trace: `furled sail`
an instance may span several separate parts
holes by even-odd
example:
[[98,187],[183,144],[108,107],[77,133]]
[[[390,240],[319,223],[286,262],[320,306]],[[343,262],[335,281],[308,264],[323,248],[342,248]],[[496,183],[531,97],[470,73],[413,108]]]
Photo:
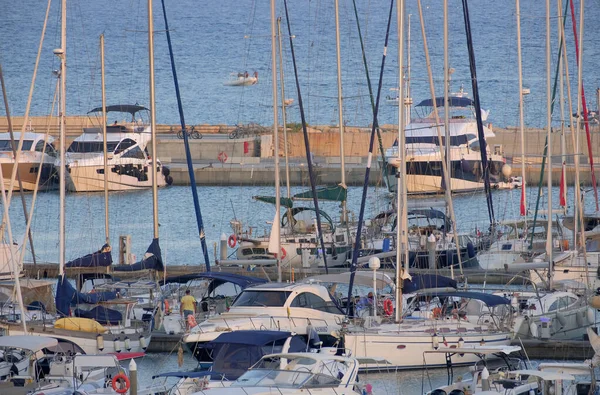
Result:
[[162,256],[158,238],[154,238],[147,250],[142,260],[133,264],[129,265],[122,265],[114,266],[113,270],[116,271],[126,272],[133,271],[150,270],[163,271],[164,267],[162,259]]
[[84,304],[96,304],[103,301],[113,300],[117,298],[117,293],[113,291],[86,293],[78,292],[64,275],[59,277],[57,285],[56,295],[55,298],[56,310],[59,316],[69,316],[71,306],[74,306],[81,303]]
[[98,251],[84,256],[68,262],[65,265],[65,267],[70,268],[79,268],[102,267],[107,267],[111,265],[113,261],[112,256],[111,249],[110,245],[106,244]]

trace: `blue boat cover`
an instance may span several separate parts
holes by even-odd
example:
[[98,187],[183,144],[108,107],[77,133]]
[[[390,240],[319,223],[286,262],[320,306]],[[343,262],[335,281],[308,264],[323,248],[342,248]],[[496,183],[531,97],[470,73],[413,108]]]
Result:
[[163,271],[164,267],[162,259],[161,251],[158,238],[154,238],[147,250],[142,260],[131,265],[117,265],[113,267],[113,271],[128,272],[133,271],[150,270]]
[[510,304],[510,300],[506,298],[499,296],[480,292],[464,291],[460,291],[458,292],[437,292],[431,293],[432,296],[443,297],[455,297],[480,300],[490,307],[493,307],[499,305],[506,305]]
[[72,268],[83,267],[87,268],[92,267],[108,267],[113,263],[111,249],[107,243],[98,251],[84,256],[68,262],[65,265],[65,267]]
[[417,291],[421,289],[438,288],[457,288],[457,282],[451,278],[439,275],[429,274],[425,274],[421,275],[413,275],[411,279],[405,279],[403,282],[403,293],[412,293]]
[[[449,96],[449,106],[454,107],[470,107],[474,106],[473,100],[467,97]],[[415,106],[417,107],[433,107],[433,103],[432,99],[426,99]],[[436,107],[444,107],[444,97],[436,97]]]
[[86,293],[78,292],[64,275],[58,278],[55,300],[56,310],[60,317],[69,316],[70,307],[80,303],[91,304],[96,304],[102,301],[112,300],[117,298],[117,293],[112,291],[102,292]]
[[219,272],[202,272],[204,273],[190,274],[165,278],[164,284],[171,283],[175,283],[184,284],[191,280],[202,279],[213,280],[209,286],[209,294],[217,287],[226,283],[233,283],[244,289],[249,286],[253,285],[266,283],[268,280],[235,274]]
[[89,310],[79,309],[75,309],[73,314],[75,317],[86,318],[95,320],[102,325],[118,325],[123,318],[122,313],[116,310],[106,308],[102,306],[97,306]]

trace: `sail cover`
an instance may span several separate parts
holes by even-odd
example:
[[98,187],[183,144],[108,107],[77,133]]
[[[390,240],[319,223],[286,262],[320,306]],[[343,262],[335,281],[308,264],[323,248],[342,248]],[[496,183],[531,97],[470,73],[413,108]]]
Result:
[[107,267],[111,265],[113,261],[112,258],[111,248],[107,243],[98,251],[84,256],[68,262],[65,265],[65,267],[70,268],[79,268],[102,267]]
[[119,271],[124,272],[133,271],[150,270],[163,271],[164,267],[162,259],[161,251],[158,238],[154,238],[147,250],[142,260],[133,264],[129,265],[122,265],[114,266],[113,271]]
[[438,275],[430,274],[424,274],[422,275],[413,275],[411,279],[405,279],[403,282],[403,292],[408,293],[412,293],[422,289],[441,288],[457,288],[457,281],[448,277]]
[[[276,198],[272,196],[254,196],[253,199],[264,202],[272,204],[276,204]],[[280,200],[280,204],[282,207],[291,208],[293,207],[293,203],[292,199],[288,198],[281,197]]]
[[68,316],[70,311],[70,307],[80,303],[91,304],[96,304],[102,301],[112,300],[117,298],[116,292],[112,291],[102,292],[86,293],[78,292],[64,275],[59,277],[57,285],[56,295],[55,298],[56,310],[60,317]]
[[89,310],[79,309],[75,309],[74,314],[75,317],[85,318],[92,319],[96,321],[102,325],[118,325],[123,320],[123,316],[121,312],[101,306],[97,306]]
[[[323,187],[316,190],[317,199],[324,200],[344,202],[347,198],[347,189],[344,185],[340,185],[329,187]],[[312,191],[307,191],[294,195],[293,200],[313,200],[313,195]]]

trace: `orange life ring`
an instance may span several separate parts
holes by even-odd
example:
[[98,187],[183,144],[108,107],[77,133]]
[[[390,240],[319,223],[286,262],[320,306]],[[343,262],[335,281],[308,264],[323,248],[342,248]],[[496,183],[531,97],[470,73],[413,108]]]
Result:
[[281,247],[281,258],[279,259],[284,260],[286,258],[287,254],[286,250],[284,249],[286,248]]
[[441,317],[442,309],[438,307],[435,307],[432,311],[433,318],[435,318],[436,319]]
[[[130,381],[128,377],[123,373],[120,373],[113,377],[112,382],[112,387],[114,391],[120,394],[126,394],[130,387]],[[124,382],[125,386],[120,388],[116,387],[119,380],[121,380]]]
[[234,248],[236,246],[237,242],[237,236],[234,234],[233,234],[229,236],[228,241],[228,245],[230,248]]
[[383,305],[383,310],[386,316],[392,316],[394,311],[394,307],[392,302],[391,299],[385,299]]
[[228,155],[223,151],[219,153],[217,159],[222,163],[226,162],[228,158]]
[[187,322],[190,329],[198,325],[193,314],[189,314],[187,318]]

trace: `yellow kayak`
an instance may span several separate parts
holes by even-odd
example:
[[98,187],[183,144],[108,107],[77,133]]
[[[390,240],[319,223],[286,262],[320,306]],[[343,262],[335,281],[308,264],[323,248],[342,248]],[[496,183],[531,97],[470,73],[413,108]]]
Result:
[[106,332],[106,328],[93,319],[74,317],[70,317],[66,318],[62,318],[55,321],[54,327],[60,329],[75,330],[92,333],[102,333]]

